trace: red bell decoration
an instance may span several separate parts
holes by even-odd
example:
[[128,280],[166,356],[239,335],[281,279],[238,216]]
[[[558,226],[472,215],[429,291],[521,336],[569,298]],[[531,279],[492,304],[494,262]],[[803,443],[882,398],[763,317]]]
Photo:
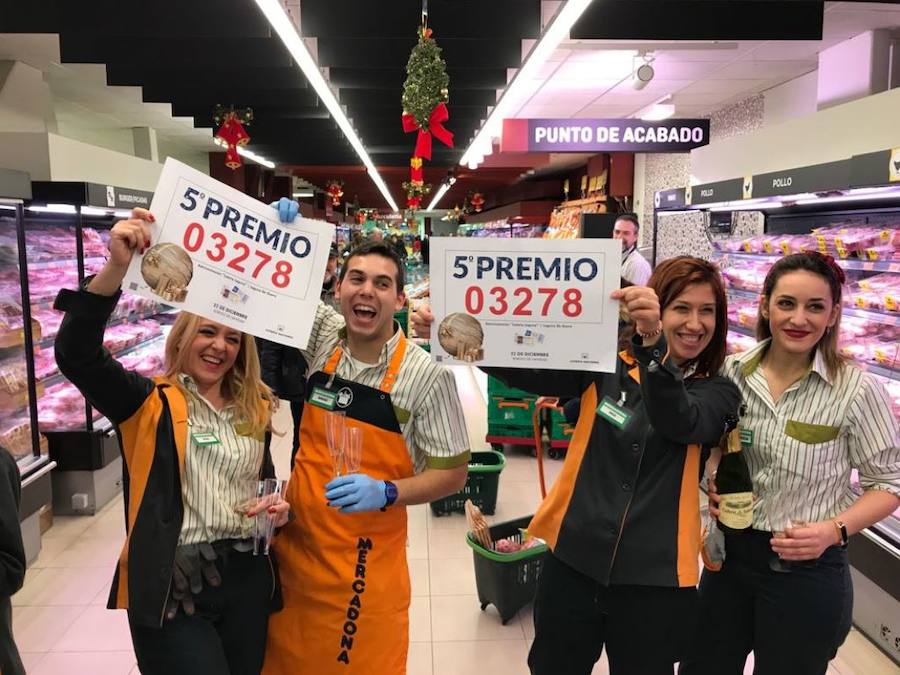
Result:
[[[220,127],[216,132],[215,137],[227,146],[225,162],[226,166],[234,170],[240,167],[242,163],[235,147],[245,145],[250,142],[250,137],[234,110],[225,111],[220,109],[214,114],[217,120],[222,119]],[[252,118],[252,114],[249,110],[242,112],[248,120]]]
[[476,213],[481,211],[485,201],[483,195],[477,192],[471,196],[470,202]]
[[417,123],[414,116],[408,113],[402,115],[402,124],[404,132],[408,133],[417,130],[418,134],[414,154],[414,158],[432,159],[432,135],[449,147],[453,148],[453,133],[444,127],[443,123],[449,120],[449,112],[445,103],[441,102],[431,111],[426,129],[421,128]]
[[420,209],[421,205],[421,196],[413,196],[407,198],[407,207],[412,210]]
[[225,161],[225,165],[233,170],[235,170],[241,166],[242,162],[235,145],[229,145],[226,151]]
[[423,174],[423,162],[422,158],[413,156],[410,161],[410,180],[412,183],[416,183],[420,185],[424,183]]
[[326,190],[332,201],[332,206],[339,206],[341,198],[344,194],[342,189],[343,183],[340,181],[333,180],[328,183]]

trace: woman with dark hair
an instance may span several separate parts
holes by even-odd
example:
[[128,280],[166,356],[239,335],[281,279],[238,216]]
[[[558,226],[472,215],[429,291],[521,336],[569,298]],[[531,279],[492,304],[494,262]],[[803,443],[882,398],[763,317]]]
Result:
[[527,530],[548,542],[551,552],[543,567],[534,606],[535,638],[528,661],[533,674],[589,674],[605,646],[613,675],[672,673],[673,664],[686,656],[698,621],[696,591],[700,545],[699,482],[703,464],[701,447],[717,443],[726,417],[739,409],[739,391],[727,379],[716,375],[725,357],[726,299],[719,271],[707,261],[680,256],[660,263],[646,287],[635,286],[614,291],[612,296],[621,301],[636,331],[613,373],[508,369],[485,369],[509,385],[551,396],[581,396],[580,416],[561,473]]
[[[704,649],[682,666],[682,675],[737,675],[744,672],[745,657],[753,650],[756,674],[823,675],[850,628],[853,595],[846,548],[848,536],[883,519],[900,505],[900,458],[896,423],[884,388],[872,377],[843,361],[837,349],[844,272],[829,255],[806,253],[786,256],[773,265],[764,281],[757,332],[760,343],[753,349],[727,358],[723,371],[740,388],[747,409],[740,422],[743,451],[752,479],[755,502],[751,527],[743,531],[725,530],[725,560],[720,572],[705,571],[699,588],[706,623]],[[857,497],[850,487],[851,470],[857,470],[864,495]],[[719,498],[711,481],[710,512],[717,518]]]

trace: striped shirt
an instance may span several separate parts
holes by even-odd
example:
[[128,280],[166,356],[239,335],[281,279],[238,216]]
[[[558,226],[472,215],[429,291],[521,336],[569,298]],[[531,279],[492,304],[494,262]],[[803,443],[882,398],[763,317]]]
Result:
[[[253,521],[235,509],[251,496],[251,488],[258,479],[264,453],[264,440],[238,434],[234,428],[234,406],[230,404],[218,411],[199,393],[193,380],[185,374],[179,374],[179,380],[187,393],[189,435],[184,470],[181,483],[184,511],[179,545],[209,542],[231,538],[247,538],[251,536]],[[218,442],[200,444],[196,439],[201,434],[212,434]]]
[[900,497],[900,449],[898,445],[897,425],[885,390],[881,384],[858,368],[846,365],[834,380],[829,377],[823,357],[817,352],[808,373],[787,389],[778,401],[774,402],[760,364],[769,340],[748,351],[727,357],[722,372],[737,384],[747,408],[740,425],[752,434],[750,445],[744,452],[758,500],[754,509],[753,528],[771,532],[769,513],[779,513],[797,521],[816,522],[833,518],[851,506],[857,497],[851,488],[851,470],[857,469],[863,490],[884,490]]
[[[449,469],[466,464],[470,456],[468,436],[454,377],[450,370],[432,362],[429,354],[411,342],[407,342],[406,350],[391,397],[416,474],[427,468]],[[343,316],[320,302],[307,349],[303,354],[309,364],[309,374],[322,370],[339,343],[344,351],[336,370],[337,377],[375,388],[380,386],[403,331],[398,326],[394,334],[384,346],[377,364],[364,363],[352,357],[345,340],[346,334]]]
[[646,284],[650,277],[652,272],[649,262],[645,259],[635,245],[630,250],[623,253],[621,273],[621,277],[633,284],[639,286],[647,285]]

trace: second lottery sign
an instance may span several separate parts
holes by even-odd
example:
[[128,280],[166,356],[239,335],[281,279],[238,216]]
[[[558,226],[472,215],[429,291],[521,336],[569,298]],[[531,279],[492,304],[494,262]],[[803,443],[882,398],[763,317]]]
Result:
[[464,362],[493,366],[571,369],[611,372],[615,369],[618,305],[608,294],[619,286],[621,246],[619,241],[593,239],[575,240],[434,238],[431,245],[431,300],[436,319],[432,340],[432,350],[435,360],[445,363]]

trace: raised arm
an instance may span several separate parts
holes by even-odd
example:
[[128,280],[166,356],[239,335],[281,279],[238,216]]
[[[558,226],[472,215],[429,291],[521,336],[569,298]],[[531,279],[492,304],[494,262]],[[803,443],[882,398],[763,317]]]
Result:
[[101,271],[89,282],[84,290],[75,291],[64,289],[59,292],[53,308],[66,312],[55,341],[55,357],[60,370],[81,392],[91,404],[115,423],[122,422],[134,414],[154,387],[152,380],[123,368],[102,345],[106,324],[117,303],[120,293],[119,288],[134,252],[149,245],[150,237],[147,222],[152,222],[153,216],[145,209],[134,209],[131,219],[116,223],[111,232],[109,259]]
[[684,444],[696,443],[714,445],[722,435],[726,416],[730,413],[736,413],[740,405],[741,397],[738,388],[728,378],[717,376],[701,380],[696,378],[688,387],[681,371],[667,354],[666,340],[662,335],[657,343],[648,347],[635,343],[632,350],[639,364],[642,395],[651,423],[655,431],[671,441]]

